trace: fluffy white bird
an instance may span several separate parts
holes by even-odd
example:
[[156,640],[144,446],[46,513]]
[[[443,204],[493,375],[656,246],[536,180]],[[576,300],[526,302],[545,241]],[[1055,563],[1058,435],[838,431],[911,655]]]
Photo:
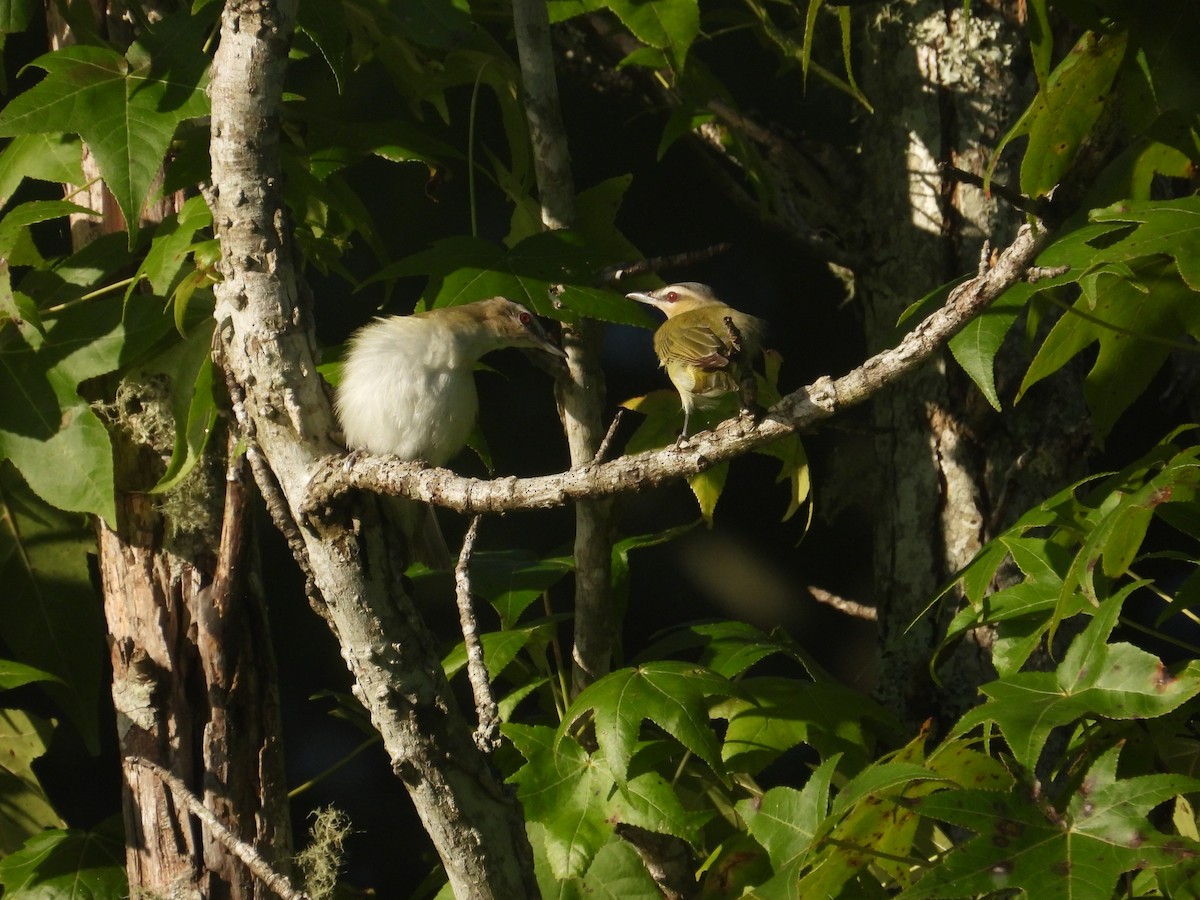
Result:
[[[351,337],[336,394],[336,409],[348,448],[443,466],[466,445],[479,408],[473,373],[479,359],[489,352],[506,347],[533,347],[561,357],[564,353],[552,343],[535,316],[524,306],[501,297],[408,315],[375,319]],[[449,567],[449,555],[431,510],[421,504],[407,503],[399,514],[414,559],[436,568]]]

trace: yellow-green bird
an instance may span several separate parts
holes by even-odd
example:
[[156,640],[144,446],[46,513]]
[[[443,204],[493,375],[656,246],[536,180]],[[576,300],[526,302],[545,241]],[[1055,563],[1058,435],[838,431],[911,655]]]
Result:
[[654,349],[659,360],[681,397],[684,419],[681,441],[687,438],[691,414],[695,408],[709,406],[722,396],[738,391],[743,408],[755,409],[755,385],[752,364],[760,352],[766,325],[762,320],[736,310],[720,300],[709,286],[692,281],[667,286],[648,293],[629,293],[626,298],[657,307],[668,317],[654,335]]

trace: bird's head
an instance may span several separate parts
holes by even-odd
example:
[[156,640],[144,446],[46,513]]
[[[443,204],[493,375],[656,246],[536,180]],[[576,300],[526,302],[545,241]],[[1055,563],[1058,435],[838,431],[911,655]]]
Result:
[[552,341],[535,315],[522,305],[502,297],[488,299],[456,307],[477,320],[479,325],[491,335],[496,347],[525,347],[536,348],[565,359],[566,354]]
[[723,305],[708,285],[695,282],[684,282],[663,287],[647,293],[636,292],[627,294],[626,298],[657,307],[669,318],[684,312],[707,306]]

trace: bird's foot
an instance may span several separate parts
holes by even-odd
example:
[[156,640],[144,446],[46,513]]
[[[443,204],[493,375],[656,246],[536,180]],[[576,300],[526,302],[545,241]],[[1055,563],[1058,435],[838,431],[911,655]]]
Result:
[[752,424],[756,427],[762,420],[767,412],[766,408],[755,402],[746,405],[741,408],[739,412],[739,418],[744,419],[749,419]]
[[367,454],[363,449],[351,449],[343,460],[342,467],[344,472],[350,471],[361,458]]

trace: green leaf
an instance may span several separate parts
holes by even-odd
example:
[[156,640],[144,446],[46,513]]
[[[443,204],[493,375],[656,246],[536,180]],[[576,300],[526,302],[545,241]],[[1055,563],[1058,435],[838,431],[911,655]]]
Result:
[[596,738],[605,763],[619,782],[626,778],[630,760],[644,720],[649,720],[668,733],[704,762],[719,776],[724,777],[724,768],[720,756],[720,743],[709,724],[708,705],[711,698],[738,695],[737,685],[700,666],[672,661],[659,661],[611,672],[581,692],[567,711],[557,733],[562,740],[578,720],[590,711],[594,718]]
[[34,667],[10,660],[0,660],[0,690],[5,690],[40,681],[62,681],[57,676]]
[[954,358],[973,381],[996,412],[1001,410],[1001,402],[995,386],[994,360],[1008,333],[1035,290],[1035,286],[1023,282],[1012,287],[986,308],[983,313],[971,320],[962,331],[950,340],[949,347]]
[[678,393],[672,389],[655,390],[641,397],[631,398],[622,402],[621,407],[641,414],[645,419],[627,441],[625,451],[628,455],[674,444],[682,428],[682,409]]
[[714,520],[715,508],[726,483],[729,467],[729,462],[720,462],[697,474],[687,478],[687,483],[696,499],[703,520],[711,527]]
[[45,900],[49,898],[77,898],[81,900],[123,900],[130,894],[125,872],[125,841],[111,829],[99,829],[95,831],[59,830],[43,832],[30,838],[23,848],[0,861],[0,881],[4,886],[5,900]]
[[[0,458],[11,459],[34,491],[50,504],[64,510],[93,513],[111,523],[115,520],[114,489],[110,438],[104,425],[76,390],[81,381],[113,371],[126,358],[171,329],[153,297],[140,297],[129,304],[124,320],[118,296],[88,303],[74,304],[47,323],[45,341],[35,349],[21,342],[0,342],[0,394],[8,399],[0,407]],[[72,478],[62,478],[65,471],[72,471]]]
[[132,247],[142,209],[152,188],[179,122],[208,114],[205,80],[208,61],[202,49],[217,6],[205,3],[194,17],[179,13],[159,21],[123,56],[105,47],[80,45],[68,46],[40,57],[31,64],[47,72],[43,81],[12,99],[0,114],[0,136],[43,133],[77,133],[94,154],[107,185],[124,213]]
[[15,709],[0,709],[0,857],[16,852],[27,839],[47,828],[61,827],[65,824],[58,816],[32,768],[32,763],[46,752],[54,724]]
[[1116,624],[1124,597],[1134,589],[1135,584],[1101,604],[1088,626],[1072,643],[1056,672],[1021,672],[987,684],[980,688],[990,701],[968,712],[955,727],[953,734],[962,734],[989,720],[998,724],[1017,760],[1029,770],[1033,768],[1051,730],[1089,716],[1116,719],[1145,719],[1164,715],[1200,693],[1200,664],[1192,663],[1175,677],[1167,672],[1159,658],[1127,643],[1107,643],[1107,638]]
[[1019,135],[1029,135],[1029,141],[1021,166],[1021,191],[1034,198],[1044,196],[1059,182],[1073,162],[1078,151],[1100,117],[1125,53],[1127,35],[1123,32],[1098,37],[1094,32],[1086,32],[1044,83],[1031,105],[1000,142],[989,166],[988,180],[1003,149]]
[[18,33],[26,30],[32,21],[35,14],[42,11],[42,5],[34,0],[7,0],[0,8],[0,32],[6,33]]
[[635,0],[609,0],[602,2],[595,0],[585,0],[584,5],[591,10],[606,8],[616,15],[638,40],[667,54],[674,69],[680,73],[684,68],[688,51],[700,32],[700,18],[698,0],[659,0],[653,3],[639,2]]
[[514,628],[524,611],[539,599],[550,588],[573,570],[573,559],[566,557],[537,559],[519,551],[489,551],[472,554],[470,568],[473,591],[493,605],[501,619],[501,627],[506,630]]
[[582,881],[582,895],[592,900],[661,900],[662,893],[634,848],[628,841],[614,838],[609,840],[596,854]]
[[13,138],[0,154],[0,205],[6,202],[26,178],[55,183],[79,184],[83,182],[80,141],[72,135],[48,133],[18,135]]
[[460,236],[437,241],[433,247],[383,269],[369,282],[423,274],[431,277],[425,296],[432,307],[451,306],[500,295],[524,304],[540,315],[567,321],[586,316],[610,322],[649,326],[654,319],[636,303],[630,302],[617,292],[591,287],[596,275],[606,262],[576,234],[561,231],[533,234],[508,251],[487,240]]
[[172,456],[164,473],[149,493],[163,493],[173,488],[190,474],[202,456],[217,418],[217,404],[213,386],[212,335],[215,323],[210,319],[194,330],[184,341],[174,346],[147,367],[163,371],[170,379],[170,402],[175,431],[175,439]]
[[28,265],[39,266],[45,263],[33,243],[28,230],[31,225],[79,213],[94,215],[91,210],[67,201],[32,201],[19,205],[8,212],[0,223],[0,254],[12,265]]
[[19,661],[54,676],[41,687],[65,711],[93,753],[98,746],[99,702],[105,653],[104,624],[88,568],[87,554],[95,549],[93,534],[81,516],[73,516],[45,506],[9,472],[0,474],[0,498],[3,502],[3,526],[0,530],[0,578],[6,589],[0,596],[0,640]]
[[[480,635],[489,678],[495,680],[535,635],[553,628],[554,622],[543,622],[536,625],[523,628],[487,633]],[[442,666],[449,678],[467,666],[467,655],[464,641],[459,643],[443,658]]]
[[1097,254],[1097,264],[1108,262],[1132,262],[1140,258],[1160,254],[1172,257],[1184,282],[1194,291],[1200,292],[1200,214],[1200,196],[1194,196],[1165,201],[1124,202],[1091,213],[1091,221],[1113,233],[1120,233],[1121,226],[1135,225],[1117,241],[1105,244]]
[[1099,344],[1098,355],[1086,378],[1084,395],[1092,415],[1097,441],[1102,441],[1120,416],[1147,387],[1183,333],[1200,335],[1200,304],[1195,293],[1179,279],[1175,265],[1162,259],[1136,264],[1137,282],[1113,275],[1096,280],[1093,294],[1083,294],[1048,334],[1024,377],[1019,394],[1058,369],[1094,342]]
[[1157,831],[1145,817],[1153,807],[1178,794],[1200,789],[1198,780],[1174,775],[1152,775],[1116,780],[1118,747],[1097,759],[1064,814],[1047,807],[1046,802],[1023,792],[1000,792],[969,789],[939,792],[917,800],[916,809],[924,816],[972,830],[978,836],[953,851],[938,865],[927,869],[916,886],[900,895],[905,900],[990,894],[998,890],[1024,891],[1027,896],[1047,899],[1112,896],[1119,875],[1135,869],[1157,869],[1176,865],[1200,855],[1200,843]]
[[869,699],[848,688],[832,683],[810,683],[791,678],[749,678],[739,682],[741,696],[718,702],[710,713],[728,720],[721,756],[730,769],[755,774],[777,759],[783,752],[802,743],[812,746],[824,760],[836,756],[845,760],[848,770],[855,771],[870,762],[874,738],[868,735],[868,729],[880,731],[896,727],[892,716]]
[[140,264],[133,280],[126,291],[126,300],[132,295],[143,279],[148,280],[155,294],[165,297],[193,268],[185,264],[195,249],[196,233],[211,226],[211,213],[203,197],[197,196],[188,199],[177,214],[167,217],[157,225],[150,247]]
[[543,825],[545,853],[555,877],[559,880],[584,874],[599,849],[611,835],[615,822],[609,820],[607,803],[612,787],[612,778],[602,765],[597,764],[573,738],[556,736],[554,731],[547,727],[510,724],[501,725],[502,730],[527,760],[526,764],[508,780],[517,784],[518,794],[527,821]]
[[[801,791],[786,787],[771,788],[758,800],[742,800],[736,808],[746,822],[750,834],[766,849],[779,882],[795,884],[797,875],[817,847],[817,840],[829,811],[831,784],[839,760],[836,756],[822,763],[811,775]],[[797,896],[793,888],[789,895]]]

